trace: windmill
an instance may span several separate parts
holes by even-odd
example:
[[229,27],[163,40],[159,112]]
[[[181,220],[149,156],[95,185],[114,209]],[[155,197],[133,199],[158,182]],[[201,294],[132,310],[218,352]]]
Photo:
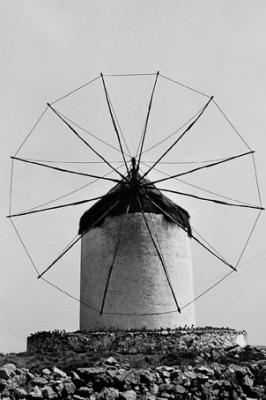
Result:
[[[116,185],[100,196],[47,207],[54,201],[60,201],[64,196],[60,196],[53,200],[20,212],[12,212],[11,207],[9,217],[32,263],[37,270],[38,277],[52,285],[54,284],[43,277],[81,241],[81,248],[80,311],[80,329],[111,328],[146,328],[175,327],[195,323],[194,301],[200,297],[225,279],[236,270],[243,256],[262,211],[261,200],[256,171],[254,153],[211,96],[206,95],[158,73],[140,75],[142,77],[148,76],[154,79],[144,122],[144,126],[134,157],[129,148],[113,106],[106,82],[107,75],[102,75],[49,104],[12,159],[12,172],[15,163],[31,165],[59,172],[110,183]],[[82,205],[98,201],[80,217],[79,233],[42,272],[38,270],[14,222],[14,218],[55,211]],[[249,230],[235,262],[229,261],[193,228],[190,223],[190,213],[165,195],[169,193],[220,207],[256,212],[255,220]],[[173,173],[164,173],[164,177],[153,178],[152,174],[165,162],[166,167],[175,166],[180,162],[167,162],[168,157],[191,133],[200,122],[211,104],[215,106],[242,145],[246,147],[245,151],[218,158],[198,161],[189,159],[181,163],[183,169]],[[70,169],[56,165],[57,161],[18,156],[18,152],[28,144],[32,132],[39,126],[44,115],[50,112],[64,128],[98,160],[108,167],[107,174],[91,173],[86,170]],[[200,171],[211,170],[249,157],[252,165],[259,204],[243,201],[208,190],[212,197],[180,190],[175,187],[160,187],[161,182],[169,183],[176,179],[180,184],[183,176],[193,175]],[[56,108],[55,104],[70,98],[78,92],[96,81],[100,82],[117,145],[111,145],[112,149],[120,153],[121,161],[119,168],[91,144],[91,140],[100,140],[103,146],[110,144],[107,140],[96,136]],[[171,134],[163,137],[155,144],[151,138],[149,146],[145,148],[155,92],[159,78],[170,82],[207,99],[201,107]],[[194,242],[210,256],[230,269],[226,273],[195,298],[193,290],[193,279],[190,241]],[[155,149],[159,150],[152,162],[143,160],[143,154]],[[185,182],[195,189],[202,190],[199,186],[192,183]],[[115,76],[126,78],[139,75],[128,74]],[[14,178],[12,173],[11,195],[13,193],[13,184]],[[90,141],[84,136],[84,132],[92,137]],[[196,152],[200,152],[202,146],[195,146]],[[189,168],[186,164],[197,164]],[[59,288],[66,294],[74,296]]]

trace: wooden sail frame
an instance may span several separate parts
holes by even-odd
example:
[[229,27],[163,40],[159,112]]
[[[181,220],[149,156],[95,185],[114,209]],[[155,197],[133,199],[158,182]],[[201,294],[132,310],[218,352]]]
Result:
[[[212,168],[220,164],[232,161],[241,157],[251,156],[252,158],[259,200],[259,205],[249,204],[242,202],[227,202],[195,195],[185,192],[171,191],[180,195],[193,197],[200,201],[208,201],[219,205],[254,209],[258,210],[258,214],[253,225],[236,264],[232,265],[214,249],[202,242],[196,235],[192,234],[192,238],[207,251],[231,269],[230,273],[226,273],[225,278],[220,279],[196,298],[192,299],[190,303],[202,296],[229,276],[232,272],[236,270],[245,251],[261,214],[263,209],[256,168],[254,153],[215,101],[213,96],[209,96],[162,74],[158,72],[150,74],[118,74],[114,76],[123,76],[154,75],[155,79],[151,93],[143,131],[139,142],[138,153],[127,162],[126,158],[130,155],[123,149],[121,134],[113,108],[111,104],[107,86],[104,77],[115,75],[101,74],[91,81],[70,92],[51,103],[47,103],[47,106],[40,117],[15,154],[12,158],[10,193],[10,208],[8,216],[23,246],[33,265],[35,265],[15,225],[13,218],[24,216],[34,213],[50,211],[59,208],[75,206],[89,202],[104,199],[105,195],[94,198],[81,200],[77,202],[67,203],[52,207],[39,208],[12,213],[13,166],[15,162],[22,162],[56,170],[57,171],[77,175],[83,175],[94,178],[128,185],[140,206],[142,216],[154,246],[163,268],[177,308],[169,312],[180,312],[185,307],[180,307],[167,274],[167,268],[148,223],[142,204],[142,199],[149,199],[160,212],[178,226],[185,230],[168,212],[153,201],[145,191],[149,186],[192,173],[205,168]],[[247,147],[247,152],[231,156],[219,161],[214,162],[157,180],[146,183],[145,178],[193,127],[201,117],[212,101]],[[204,106],[178,137],[147,170],[144,174],[139,175],[139,170],[142,158],[153,99],[157,82],[159,78],[167,79],[171,81],[208,98]],[[18,154],[49,108],[69,129],[87,147],[120,178],[115,179],[97,175],[81,173],[77,171],[53,166],[49,164],[18,157]],[[106,101],[118,144],[117,150],[121,155],[128,174],[123,174],[87,141],[81,137],[71,122],[65,118],[53,105],[66,97],[71,95],[82,88],[96,81],[98,79],[102,80]],[[104,315],[104,306],[110,278],[115,262],[120,243],[124,225],[127,215],[130,210],[130,201],[122,218],[117,237],[117,242],[114,250],[114,254],[105,288],[101,309],[95,310]],[[44,278],[44,274],[56,264],[88,231],[84,231],[69,244],[42,273],[37,270],[39,278],[54,286],[53,284]],[[88,229],[92,229],[100,221],[104,219],[119,202],[118,200],[101,215],[95,224]],[[163,192],[172,192],[168,189],[159,188]]]

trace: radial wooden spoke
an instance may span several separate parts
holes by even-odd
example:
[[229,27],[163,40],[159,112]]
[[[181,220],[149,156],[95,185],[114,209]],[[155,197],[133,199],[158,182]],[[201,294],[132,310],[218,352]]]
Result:
[[122,217],[120,223],[119,229],[115,246],[114,253],[111,265],[110,266],[106,283],[103,298],[100,313],[102,316],[104,307],[108,289],[113,269],[116,259],[119,247],[121,241],[121,237],[122,233],[125,223],[129,210],[130,206],[130,204],[128,204],[125,214]]
[[[110,97],[110,94],[108,94],[108,97],[113,114],[118,129],[122,138],[127,151],[127,152],[128,153],[124,152],[125,155],[130,157],[131,158],[132,156],[129,148],[124,135],[119,121]],[[120,150],[119,151],[120,153]]]
[[55,206],[39,209],[28,211],[21,212],[13,214],[7,216],[7,218],[23,216],[31,214],[38,213],[42,212],[49,211],[62,208],[73,206],[84,204],[89,202],[99,200],[106,196],[104,194],[103,196],[95,197],[96,198],[87,199],[75,202],[67,203],[66,203],[62,205]]
[[202,166],[180,173],[164,178],[159,179],[143,185],[144,186],[161,182],[175,178],[193,173],[200,170],[216,166],[221,164],[224,163],[240,158],[244,156],[249,155],[254,153],[254,151],[250,151],[248,152],[242,153],[235,156],[230,157],[220,161],[212,163]]
[[[58,114],[60,115],[67,121],[71,124],[87,134],[92,137],[96,140],[105,145],[120,153],[120,149],[117,148],[110,143],[104,140],[97,136],[93,133],[79,124],[74,121],[61,112],[57,111]],[[130,155],[125,153],[126,156],[130,157]],[[110,163],[112,162],[110,161],[109,161]]]
[[119,202],[119,200],[117,200],[113,205],[94,222],[88,230],[79,235],[79,237],[66,248],[50,265],[40,274],[39,273],[38,279],[40,278],[50,270],[66,253],[77,243],[78,243],[85,234],[99,223]]
[[[51,204],[63,199],[86,188],[87,188],[97,182],[98,182],[98,179],[97,178],[87,183],[80,186],[75,189],[61,195],[60,196],[48,201],[42,203],[27,210],[28,211],[32,211]],[[104,177],[108,176],[113,173],[113,171],[112,170],[102,176]],[[125,164],[118,166],[118,170],[119,169]]]
[[[153,149],[157,147],[165,142],[175,135],[184,128],[192,121],[193,121],[202,110],[202,106],[195,114],[184,123],[180,126],[173,132],[161,140],[154,144],[149,147],[143,151],[143,154],[145,154],[149,152]],[[152,162],[152,163],[153,164],[155,161]]]
[[167,281],[174,299],[178,312],[180,313],[181,311],[177,301],[173,287],[169,276],[166,267],[163,257],[159,250],[155,240],[154,239],[150,228],[146,217],[144,212],[142,204],[140,199],[139,196],[137,198],[141,211],[146,226],[157,254],[162,265]]
[[104,89],[106,100],[108,108],[112,121],[113,125],[118,141],[121,153],[127,170],[128,175],[129,173],[129,171],[128,166],[126,161],[124,152],[118,129],[116,123],[112,110],[108,93],[106,86],[106,84],[102,73],[101,72],[101,77]]
[[100,176],[84,173],[72,170],[66,169],[61,168],[37,162],[27,160],[27,159],[15,157],[11,157],[11,159],[14,159],[23,162],[39,166],[52,169],[58,171],[67,173],[72,174],[89,177],[96,178],[102,180],[110,181],[115,182],[120,182],[119,180],[110,178],[107,178],[103,176]]
[[[140,193],[149,200],[157,209],[161,211],[161,213],[173,222],[187,233],[188,233],[186,229],[174,218],[167,212],[163,209],[147,195],[143,193]],[[192,234],[191,233],[191,237],[206,250],[211,254],[215,256],[218,259],[231,268],[235,271],[236,271],[236,268],[225,260],[225,259],[220,256],[215,252],[212,250],[197,238]]]
[[[178,178],[172,178],[175,179],[178,183],[182,182],[181,183],[199,190],[205,193],[211,194],[215,196],[220,197],[224,199],[232,201],[239,204],[244,204],[250,206],[252,206],[252,204],[244,202],[234,198],[223,195],[219,193],[217,193],[202,187],[188,182]],[[154,170],[158,172],[162,175],[170,177],[171,175],[162,171],[157,168],[154,168]],[[143,164],[147,166],[147,164],[146,163],[142,161]],[[213,161],[215,160],[210,160],[210,162]]]
[[140,163],[143,150],[143,148],[145,140],[148,123],[151,110],[154,93],[157,82],[158,81],[159,71],[156,74],[156,76],[152,91],[149,104],[145,122],[144,129],[141,141],[140,150],[137,165],[137,171],[138,171]]
[[159,158],[144,174],[142,177],[142,179],[163,159],[172,149],[172,148],[176,146],[176,145],[184,136],[194,125],[199,119],[202,115],[210,103],[213,99],[213,96],[212,96],[205,105],[202,110],[199,114],[195,119],[194,121],[190,123],[190,124],[184,131],[173,143]]
[[65,254],[77,243],[81,240],[82,236],[81,235],[65,249],[52,263],[38,276],[38,279],[42,278],[42,276],[48,272]]
[[71,124],[64,119],[57,110],[55,110],[48,102],[47,105],[68,127],[80,140],[102,160],[112,169],[124,179],[126,179],[126,177],[122,174],[107,161],[101,154],[97,151],[81,136],[79,134],[71,125]]
[[208,198],[198,196],[190,193],[182,192],[164,188],[158,188],[158,190],[165,192],[167,192],[189,197],[204,201],[212,202],[218,204],[229,206],[241,207],[246,208],[261,210],[264,210],[264,208],[259,206],[248,205],[244,204],[239,204],[231,203],[219,200]]

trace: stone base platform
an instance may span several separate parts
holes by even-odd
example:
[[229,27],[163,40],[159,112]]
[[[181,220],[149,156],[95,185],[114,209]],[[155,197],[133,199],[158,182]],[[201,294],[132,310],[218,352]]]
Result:
[[204,352],[204,353],[229,348],[237,344],[237,338],[242,337],[243,342],[246,332],[227,328],[199,327],[193,328],[180,328],[172,330],[159,330],[151,331],[147,330],[135,331],[113,331],[75,332],[71,333],[63,331],[45,332],[38,332],[33,334],[27,338],[27,352],[32,353],[47,354],[51,352],[56,353],[71,351],[78,353],[82,353],[86,352],[107,354],[111,352],[122,354],[146,354],[167,353],[185,351],[189,351],[197,353]]

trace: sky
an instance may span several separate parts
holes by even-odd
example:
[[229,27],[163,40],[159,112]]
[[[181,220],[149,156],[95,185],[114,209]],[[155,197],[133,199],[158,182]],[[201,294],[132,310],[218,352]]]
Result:
[[[264,1],[238,0],[233,1],[197,0],[87,1],[32,0],[18,1],[11,0],[1,2],[1,34],[0,38],[1,60],[0,76],[1,162],[1,228],[0,333],[0,352],[25,351],[26,337],[32,332],[57,329],[78,330],[79,304],[43,281],[36,279],[36,274],[16,235],[11,223],[5,216],[9,213],[11,156],[15,153],[46,105],[103,73],[109,75],[120,73],[161,73],[211,96],[221,107],[256,154],[256,164],[260,185],[262,201],[265,197],[266,162],[265,157],[265,108],[266,28],[265,23],[266,5]],[[265,216],[263,212],[239,267],[239,271],[196,302],[197,324],[202,325],[228,326],[247,330],[251,344],[266,344],[265,297],[266,262],[265,231]],[[39,270],[43,270],[55,256],[77,232],[79,216],[87,209],[85,205],[82,209],[72,209],[67,215],[60,211],[18,221],[17,228],[25,241]],[[190,211],[192,220],[206,233],[208,240],[235,261],[252,226],[256,214],[251,214],[194,202],[181,198],[179,203]],[[168,161],[214,159],[246,152],[246,148],[225,122],[212,103],[197,126],[198,135],[190,136],[182,144],[178,150],[170,155]],[[156,143],[199,110],[209,99],[160,77],[147,132],[147,147]],[[13,203],[14,211],[24,210],[63,194],[89,182],[82,177],[60,176],[50,171],[14,162]],[[139,78],[105,78],[130,148],[136,146],[138,134],[143,127],[148,102],[155,75]],[[87,160],[86,148],[65,133],[65,127],[49,109],[32,137],[18,155],[36,159]],[[115,144],[111,125],[99,80],[74,94],[54,104],[57,109],[94,131],[103,139]],[[253,204],[258,204],[252,163],[250,158],[201,175],[194,175],[189,182]],[[196,295],[229,270],[197,249],[192,248]],[[78,296],[79,278],[79,248],[47,276],[51,282]],[[111,186],[98,181],[84,193],[75,193],[68,201],[75,201],[103,194]],[[103,174],[109,172],[107,167],[95,164],[89,166],[91,174]],[[117,153],[101,145],[98,149],[109,159],[117,160]],[[175,173],[175,168],[188,168],[167,164],[161,167],[165,173]],[[165,147],[159,147],[147,161],[154,160]],[[88,171],[88,165],[71,165],[83,171]],[[185,189],[169,183],[168,189]],[[154,171],[152,178],[162,177]],[[90,155],[90,161],[96,161],[95,155]],[[97,141],[91,138],[92,145],[97,145]]]

